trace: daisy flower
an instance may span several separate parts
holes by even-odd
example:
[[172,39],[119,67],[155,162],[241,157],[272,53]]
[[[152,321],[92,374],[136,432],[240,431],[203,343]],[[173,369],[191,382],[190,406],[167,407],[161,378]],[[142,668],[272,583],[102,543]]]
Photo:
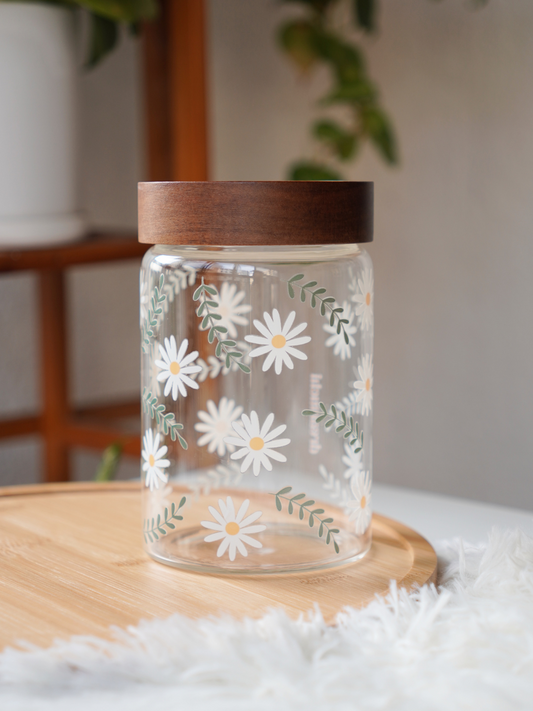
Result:
[[354,499],[348,501],[347,506],[349,510],[349,518],[355,522],[355,534],[361,534],[366,531],[370,523],[372,515],[371,502],[371,480],[370,473],[361,471],[351,479],[351,489]]
[[222,498],[218,500],[220,512],[213,506],[208,507],[210,513],[216,522],[202,520],[201,525],[216,532],[203,538],[206,543],[222,540],[217,551],[217,557],[221,557],[228,549],[230,562],[235,560],[237,549],[245,558],[248,554],[245,544],[254,548],[262,548],[262,544],[249,535],[266,530],[266,525],[251,525],[261,517],[262,511],[257,511],[244,518],[250,503],[248,499],[243,502],[236,515],[232,498],[228,496],[225,504]]
[[359,473],[362,468],[361,455],[362,457],[362,450],[356,453],[354,451],[352,445],[351,447],[346,441],[344,444],[345,455],[342,457],[342,461],[347,468],[344,473],[345,479],[350,479]]
[[226,454],[226,451],[233,452],[235,448],[232,444],[226,444],[223,439],[232,433],[232,423],[239,418],[243,410],[241,406],[235,406],[235,401],[226,397],[222,397],[217,407],[212,399],[207,401],[207,408],[208,412],[202,411],[198,411],[198,418],[203,421],[195,424],[195,430],[204,433],[198,440],[198,445],[201,446],[207,445],[208,452],[212,453],[216,450],[217,454],[221,457]]
[[363,270],[361,277],[353,280],[349,287],[353,294],[350,299],[356,303],[355,312],[359,319],[360,325],[362,330],[371,330],[373,319],[374,283],[372,271],[369,267]]
[[249,417],[243,413],[241,421],[232,423],[233,428],[239,437],[225,437],[226,444],[235,446],[240,449],[231,455],[231,459],[237,460],[244,457],[241,467],[241,472],[245,472],[253,462],[253,472],[256,477],[263,465],[269,472],[273,469],[269,458],[282,462],[288,461],[286,457],[274,450],[279,447],[288,445],[291,439],[274,439],[286,430],[287,425],[281,425],[269,432],[274,419],[274,413],[269,414],[261,428],[257,413],[253,410]]
[[[342,328],[338,334],[336,321],[333,326],[326,324],[323,325],[324,330],[332,335],[326,341],[326,347],[334,347],[334,354],[340,356],[341,361],[351,357],[351,348],[356,344],[354,336],[358,328],[353,323],[355,316],[354,312],[348,301],[344,301],[342,305],[343,311],[339,316],[349,321],[344,326],[344,332]],[[348,343],[346,343],[344,333],[348,335]]]
[[237,286],[233,283],[223,282],[219,295],[214,299],[218,301],[218,306],[212,309],[213,313],[217,313],[222,317],[218,324],[228,329],[228,337],[237,338],[237,330],[235,325],[243,326],[248,325],[249,321],[242,315],[251,311],[251,305],[241,303],[245,297],[245,292],[241,291],[237,292]]
[[160,443],[160,434],[156,432],[155,437],[152,429],[148,429],[143,438],[143,448],[141,454],[144,461],[142,465],[142,469],[145,473],[145,485],[152,491],[159,488],[160,481],[165,484],[168,482],[168,474],[163,470],[170,466],[170,461],[167,459],[163,459],[168,450],[167,446],[159,447]]
[[188,345],[188,339],[183,339],[178,352],[175,337],[170,335],[170,339],[165,338],[165,346],[159,346],[159,348],[162,359],[154,362],[162,370],[156,378],[160,381],[166,381],[164,392],[165,398],[172,390],[172,396],[173,400],[177,400],[179,391],[183,397],[187,396],[185,385],[194,389],[198,389],[199,385],[188,376],[197,373],[201,370],[200,366],[192,365],[198,355],[198,351],[194,351],[185,356]]
[[171,485],[168,485],[160,488],[156,488],[148,498],[148,503],[149,517],[155,517],[159,514],[163,514],[165,508],[170,508],[171,502],[169,497],[172,495],[173,489]]
[[373,396],[372,392],[373,384],[373,360],[371,354],[365,354],[360,360],[357,369],[359,380],[354,381],[353,386],[357,392],[356,397],[356,402],[361,404],[361,414],[365,415],[370,413],[372,406],[372,402]]
[[263,336],[245,336],[246,341],[260,345],[260,347],[253,349],[249,354],[252,358],[268,354],[261,369],[266,373],[275,362],[275,374],[281,374],[283,364],[290,369],[294,368],[291,356],[301,360],[307,360],[307,355],[294,347],[308,343],[312,338],[308,336],[296,338],[308,325],[304,322],[291,329],[296,315],[295,311],[290,312],[282,327],[280,315],[277,309],[274,309],[271,316],[268,312],[264,312],[264,318],[266,326],[259,320],[254,320],[254,326]]

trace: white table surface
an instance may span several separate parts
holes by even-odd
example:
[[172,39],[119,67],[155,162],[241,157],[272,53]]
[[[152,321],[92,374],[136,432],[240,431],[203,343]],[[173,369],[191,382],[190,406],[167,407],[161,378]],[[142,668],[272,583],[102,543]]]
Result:
[[373,488],[373,511],[395,519],[414,529],[433,544],[440,540],[460,537],[471,543],[485,542],[492,527],[496,526],[502,529],[519,528],[525,533],[533,537],[533,512],[494,505],[407,488],[374,483]]

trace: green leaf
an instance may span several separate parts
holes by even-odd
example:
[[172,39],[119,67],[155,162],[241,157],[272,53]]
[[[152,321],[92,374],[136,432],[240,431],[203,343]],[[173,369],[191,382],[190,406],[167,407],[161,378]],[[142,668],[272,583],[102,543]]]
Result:
[[300,508],[299,513],[299,519],[302,520],[304,519],[304,509],[302,508]]
[[363,76],[365,72],[365,67],[362,53],[355,44],[348,42],[342,40],[338,34],[331,32],[322,31],[317,32],[314,39],[316,49],[321,59],[328,63],[331,67],[339,84],[344,84],[354,82]]
[[204,284],[205,290],[206,291],[213,296],[218,296],[218,292],[217,292],[216,288],[211,285]]
[[251,371],[249,367],[244,364],[240,363],[237,363],[238,367],[245,373],[249,374]]
[[310,180],[314,181],[333,180],[343,180],[342,176],[336,171],[327,167],[311,161],[302,161],[292,165],[289,169],[289,180]]
[[186,502],[186,498],[187,497],[183,496],[179,503],[178,510],[182,508],[185,504]]
[[383,110],[375,106],[370,108],[365,108],[362,114],[362,119],[363,129],[368,135],[385,160],[391,165],[398,163],[398,153],[397,144],[391,122]]
[[310,514],[309,519],[309,526],[312,527],[313,527],[314,523],[314,518],[312,514]]
[[115,48],[118,38],[118,27],[116,21],[91,13],[90,14],[90,33],[88,57],[86,63],[86,68],[93,68],[110,52]]
[[83,7],[91,12],[116,21],[118,22],[133,23],[143,19],[154,19],[158,14],[158,4],[156,0],[76,0],[76,4]]
[[102,482],[114,480],[121,458],[123,447],[121,443],[115,442],[106,448],[104,451],[97,470],[94,480]]
[[334,539],[334,548],[336,553],[339,554],[339,547],[336,541]]
[[324,530],[324,524],[322,523],[321,522],[318,533],[319,537],[322,537]]
[[202,283],[195,291],[193,294],[193,300],[196,301],[199,299],[202,294],[204,290],[204,286]]
[[278,36],[278,42],[281,47],[301,70],[305,71],[309,69],[318,58],[317,50],[315,41],[316,37],[316,29],[310,22],[303,20],[289,21],[281,27]]
[[369,33],[373,33],[376,29],[375,15],[376,11],[376,2],[373,0],[353,0],[354,4],[354,12],[356,21],[362,29]]
[[297,495],[293,497],[292,496],[292,501],[298,501],[304,498],[305,498],[306,494],[304,493],[302,493]]
[[313,500],[309,500],[301,504],[302,507],[307,507],[311,506],[315,504],[315,501]]
[[289,283],[293,283],[293,282],[301,280],[303,277],[304,279],[304,274],[296,274],[298,275],[294,275],[289,281]]
[[341,160],[348,160],[354,156],[357,143],[357,138],[355,134],[344,129],[338,123],[328,120],[322,120],[315,123],[312,129],[314,136],[319,140],[326,144],[334,154]]
[[282,505],[280,500],[277,495],[276,498],[276,507],[278,511],[282,511]]
[[312,416],[316,414],[318,414],[311,410],[303,410],[302,413],[302,415],[307,416]]
[[291,516],[292,515],[294,510],[293,508],[293,504],[291,500],[288,505],[288,512]]
[[281,496],[286,494],[293,490],[291,486],[287,487],[286,487],[281,490],[277,492],[277,496]]
[[288,287],[288,291],[290,298],[295,298],[295,293],[293,288],[291,284],[289,282]]

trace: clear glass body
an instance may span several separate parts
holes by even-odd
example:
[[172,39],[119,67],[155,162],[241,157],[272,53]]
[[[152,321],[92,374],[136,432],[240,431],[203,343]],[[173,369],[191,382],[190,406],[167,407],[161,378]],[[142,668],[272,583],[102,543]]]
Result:
[[356,560],[370,548],[372,458],[373,322],[373,275],[370,257],[359,245],[280,247],[185,247],[157,245],[147,252],[141,269],[142,425],[143,533],[148,554],[162,563],[203,572],[250,574],[293,572],[331,567]]

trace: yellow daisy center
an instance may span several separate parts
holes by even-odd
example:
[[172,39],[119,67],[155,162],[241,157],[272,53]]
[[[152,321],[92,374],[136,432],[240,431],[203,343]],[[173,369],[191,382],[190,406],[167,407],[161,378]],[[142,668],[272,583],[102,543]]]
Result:
[[174,375],[178,375],[180,371],[180,367],[178,363],[174,361],[170,363],[169,369],[171,374]]
[[274,336],[271,341],[273,347],[279,349],[284,347],[286,343],[286,339],[283,335],[279,334],[279,335]]
[[365,302],[367,306],[370,306],[371,300],[371,295],[369,291],[366,295]]
[[154,454],[150,454],[148,461],[150,467],[153,467],[155,463],[155,459],[153,455]]
[[262,449],[264,445],[264,440],[260,437],[255,437],[250,440],[249,445],[252,450],[258,451]]
[[365,387],[366,391],[370,391],[371,384],[370,379],[367,379],[365,383]]
[[233,536],[238,534],[240,530],[240,529],[239,525],[235,522],[228,522],[225,528],[226,532],[226,533]]
[[366,498],[364,495],[361,499],[360,504],[361,509],[363,509],[365,508],[367,503]]

